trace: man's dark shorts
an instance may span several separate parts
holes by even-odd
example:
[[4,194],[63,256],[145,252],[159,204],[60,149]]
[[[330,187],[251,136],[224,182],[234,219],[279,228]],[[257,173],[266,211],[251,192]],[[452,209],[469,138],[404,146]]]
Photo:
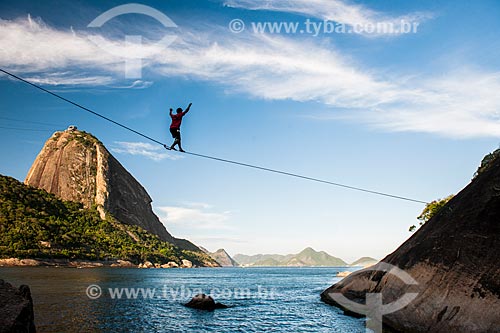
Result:
[[178,128],[170,128],[170,132],[173,138],[176,139],[180,139],[180,129]]

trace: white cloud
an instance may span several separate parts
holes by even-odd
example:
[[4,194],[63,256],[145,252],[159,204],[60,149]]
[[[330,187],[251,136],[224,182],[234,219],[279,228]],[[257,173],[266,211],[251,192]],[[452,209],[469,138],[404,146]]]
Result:
[[330,110],[332,117],[348,119],[368,124],[384,130],[423,132],[459,138],[489,136],[500,136],[500,125],[498,121],[500,74],[471,69],[467,71],[453,72],[441,77],[427,77],[416,76],[409,78],[368,70],[342,56],[332,46],[318,45],[311,42],[286,39],[281,37],[261,35],[238,39],[207,45],[198,44],[185,50],[169,50],[175,59],[164,63],[158,69],[166,75],[186,75],[191,77],[219,82],[230,90],[247,93],[258,98],[277,100],[289,99],[302,102],[317,101],[337,110]]
[[[168,230],[179,237],[187,238],[198,244],[210,249],[216,249],[226,247],[230,244],[246,242],[240,236],[235,234],[235,228],[231,225],[232,211],[219,211],[210,204],[201,202],[185,202],[178,205],[155,207],[155,211],[159,217],[161,222],[165,225]],[[214,238],[214,230],[218,236]]]
[[185,206],[187,206],[195,208],[204,209],[209,209],[213,207],[213,206],[207,203],[199,202],[186,202],[182,204]]
[[369,73],[364,72],[337,52],[332,47],[318,46],[311,42],[290,40],[277,36],[255,35],[245,39],[229,38],[218,43],[204,43],[194,40],[183,49],[169,49],[165,58],[158,60],[159,71],[166,75],[185,75],[197,78],[220,82],[232,90],[248,93],[256,97],[268,99],[290,99],[298,101],[307,101],[316,100],[332,105],[344,107],[366,107],[375,106],[381,103],[394,100],[400,92],[394,84],[376,78]]
[[[368,104],[378,104],[381,99],[391,98],[386,92],[390,93],[387,82],[380,82],[350,64],[335,51],[310,43],[297,42],[278,37],[258,36],[236,37],[215,27],[212,35],[195,32],[185,32],[180,40],[161,52],[155,45],[143,44],[139,45],[127,44],[123,41],[106,40],[108,44],[112,44],[123,54],[142,51],[144,65],[164,75],[184,75],[199,79],[214,81],[224,84],[234,90],[247,92],[259,98],[276,99],[291,99],[302,101],[318,99],[336,105],[358,105],[364,107]],[[0,50],[0,63],[24,71],[42,71],[45,78],[41,78],[40,74],[31,76],[37,83],[56,84],[108,84],[124,74],[124,59],[113,56],[101,50],[89,40],[85,32],[64,31],[53,29],[42,22],[29,19],[21,19],[13,21],[0,20],[0,44],[11,46]],[[103,72],[108,76],[93,76],[87,79],[82,74],[78,77],[69,70],[63,74],[60,68],[69,68],[73,66],[79,66]],[[211,42],[214,35],[219,36],[219,42]]]
[[231,213],[230,211],[218,212],[207,211],[211,205],[198,203],[196,204],[191,204],[180,206],[170,206],[156,207],[161,212],[160,219],[165,225],[181,225],[190,229],[205,229],[209,230],[216,229],[228,229],[227,221],[230,217]]
[[446,77],[435,78],[417,83],[420,87],[414,90],[415,98],[401,98],[392,103],[370,110],[353,112],[344,115],[345,118],[366,123],[385,130],[394,131],[407,131],[433,133],[458,138],[465,138],[487,136],[500,137],[500,96],[497,92],[500,88],[500,72],[490,73],[472,70],[452,74]]
[[[159,53],[154,45],[125,45],[124,41],[108,40],[125,52],[127,47],[143,48],[145,68],[161,76],[180,76],[217,83],[233,92],[245,93],[258,98],[274,100],[314,101],[322,103],[332,112],[324,118],[342,118],[368,124],[384,130],[424,132],[460,138],[467,137],[500,136],[499,120],[500,100],[498,93],[500,86],[500,73],[471,69],[448,73],[444,76],[436,77],[415,76],[408,78],[397,74],[368,69],[343,55],[331,45],[323,41],[250,34],[232,34],[222,27],[211,27],[204,32],[194,31],[184,31],[177,41]],[[107,76],[117,81],[123,76],[123,59],[105,54],[86,38],[83,32],[62,31],[51,28],[42,23],[24,19],[13,21],[0,20],[0,44],[11,46],[0,50],[0,64],[22,70],[44,72],[43,77],[39,74],[30,76],[38,81],[84,84],[107,82]],[[113,151],[145,156],[157,160],[172,156],[155,148],[130,144],[117,147]],[[72,72],[70,66],[81,66],[94,69],[100,75],[93,75],[86,81]],[[147,83],[132,83],[140,87]]]
[[150,81],[136,80],[127,86],[115,86],[114,88],[128,89],[132,88],[137,89],[144,89],[150,87],[154,83]]
[[[137,44],[107,39],[100,35],[93,35],[85,31],[76,32],[72,29],[60,30],[50,27],[40,19],[33,19],[29,16],[25,18],[20,18],[16,20],[0,20],[0,64],[12,70],[21,71],[25,73],[43,73],[43,79],[40,74],[29,77],[36,83],[51,85],[109,85],[116,82],[125,76],[125,59],[102,50],[88,38],[94,36],[98,39],[113,47],[114,54],[140,54],[147,58],[161,52],[161,47],[151,44]],[[150,82],[136,80],[121,88],[141,89],[150,86]]]
[[165,148],[158,145],[154,145],[149,143],[139,142],[114,142],[117,146],[111,148],[111,151],[117,153],[122,154],[126,154],[138,156],[143,156],[149,159],[156,161],[165,160],[163,159],[177,160],[183,158],[183,157],[177,154],[171,154],[165,151]]
[[106,85],[110,84],[114,82],[113,78],[109,76],[81,76],[75,75],[71,73],[65,72],[67,73],[48,73],[43,76],[37,75],[29,77],[25,77],[25,79],[35,84],[52,85],[56,86],[61,85],[93,86]]
[[242,8],[252,10],[262,10],[292,13],[336,22],[353,27],[364,27],[371,26],[378,27],[377,32],[369,34],[374,36],[389,33],[381,28],[391,26],[395,29],[389,34],[394,35],[399,35],[395,31],[402,31],[402,22],[406,22],[410,24],[419,24],[433,16],[429,13],[414,13],[397,17],[391,17],[361,5],[357,5],[339,0],[304,0],[282,1],[256,0],[227,0],[223,2],[228,7]]
[[83,36],[78,36],[72,30],[64,31],[55,29],[48,26],[40,19],[34,20],[28,16],[28,18],[21,18],[17,20],[0,20],[0,44],[9,47],[3,47],[0,51],[0,63],[12,66],[19,66],[28,70],[44,70],[48,68],[60,68],[71,65],[87,65],[104,67],[109,68],[115,66],[115,60],[109,55],[105,53]]

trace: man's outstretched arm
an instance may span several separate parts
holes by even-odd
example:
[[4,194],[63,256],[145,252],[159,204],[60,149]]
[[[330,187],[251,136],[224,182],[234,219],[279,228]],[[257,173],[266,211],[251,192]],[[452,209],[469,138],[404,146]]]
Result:
[[173,114],[173,110],[174,109],[170,108],[169,115],[172,116]]
[[184,112],[185,115],[187,112],[189,112],[190,108],[192,105],[192,103],[190,103]]

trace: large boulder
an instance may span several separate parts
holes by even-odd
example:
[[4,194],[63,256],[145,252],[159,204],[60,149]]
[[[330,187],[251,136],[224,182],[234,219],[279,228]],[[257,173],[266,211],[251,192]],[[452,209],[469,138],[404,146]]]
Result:
[[10,258],[6,259],[0,259],[0,267],[4,266],[8,267],[23,266],[40,266],[44,264],[41,261],[33,259],[23,259],[13,258]]
[[117,260],[117,261],[109,266],[114,267],[132,268],[137,266],[136,265],[129,261],[123,260]]
[[34,321],[33,303],[29,286],[21,285],[18,290],[10,284],[0,279],[0,333],[15,332],[23,332],[29,333],[36,332]]
[[381,293],[385,304],[393,302],[412,290],[418,293],[417,297],[404,308],[384,316],[384,324],[396,330],[407,332],[500,332],[500,263],[499,259],[500,247],[500,157],[489,162],[488,167],[482,169],[475,179],[394,252],[382,260],[405,271],[418,283],[417,287],[405,284],[399,277],[389,272],[376,271],[368,269],[353,273],[323,292],[320,296],[324,302],[341,307],[334,295],[339,293],[356,303],[364,303],[367,293]]
[[181,267],[184,268],[191,268],[193,267],[193,263],[189,260],[185,259],[182,259],[182,263]]
[[204,294],[198,294],[192,298],[189,302],[184,305],[187,307],[202,310],[212,311],[216,309],[220,309],[227,308],[227,306],[223,304],[214,301],[214,299],[210,296],[208,296]]
[[153,268],[155,267],[154,264],[149,261],[145,261],[144,263],[140,263],[138,266],[138,268]]
[[175,262],[169,262],[165,264],[163,264],[162,263],[161,268],[177,268],[180,266]]

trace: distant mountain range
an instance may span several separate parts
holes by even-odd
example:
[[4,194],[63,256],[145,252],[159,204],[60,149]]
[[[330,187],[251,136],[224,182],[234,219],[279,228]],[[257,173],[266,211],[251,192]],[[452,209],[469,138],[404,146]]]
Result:
[[242,266],[251,266],[255,267],[270,266],[288,266],[292,267],[309,266],[322,266],[326,267],[337,266],[365,266],[371,262],[376,263],[378,260],[367,257],[360,258],[350,265],[341,259],[333,256],[323,251],[316,251],[310,247],[309,247],[296,254],[289,254],[285,255],[275,254],[266,254],[248,255],[238,254],[234,256],[234,260]]

